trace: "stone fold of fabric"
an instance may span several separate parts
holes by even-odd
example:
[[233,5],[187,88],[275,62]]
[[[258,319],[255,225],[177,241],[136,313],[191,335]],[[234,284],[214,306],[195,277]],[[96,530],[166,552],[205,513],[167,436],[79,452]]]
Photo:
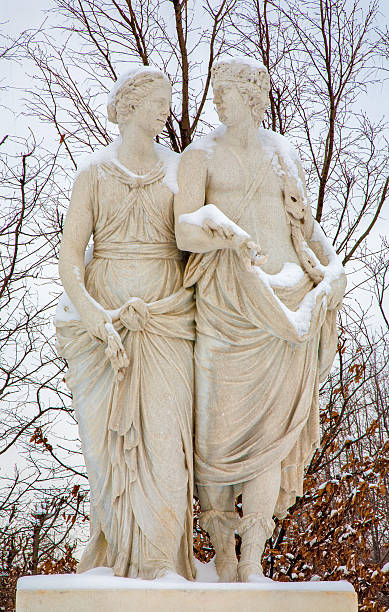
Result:
[[[307,262],[300,262],[304,276],[293,286],[270,287],[255,269],[247,270],[238,253],[232,249],[221,249],[204,253],[192,253],[185,268],[184,287],[196,286],[195,403],[195,480],[198,485],[206,486],[235,485],[237,494],[242,484],[268,470],[272,465],[281,464],[281,486],[275,513],[281,519],[298,496],[302,496],[304,468],[320,444],[318,391],[320,382],[329,373],[337,348],[336,311],[327,311],[325,290],[316,290],[311,315],[303,334],[284,310],[295,312],[315,286],[312,271]],[[261,221],[254,209],[261,206],[261,189],[253,196],[251,186],[262,181],[254,178],[248,188],[249,202],[223,211],[258,243],[257,228]],[[299,225],[299,241],[308,239],[312,224],[309,208],[292,201]],[[278,178],[266,164],[267,180],[284,200],[284,213],[291,232],[294,226],[290,221],[291,205],[286,211],[285,198],[287,194]]]
[[166,571],[176,571],[190,580],[194,575],[192,552],[192,501],[193,497],[192,414],[194,317],[193,290],[182,288],[183,262],[174,240],[173,195],[161,181],[164,175],[159,166],[135,185],[133,178],[115,165],[105,164],[103,168],[90,166],[89,173],[91,199],[89,204],[94,218],[94,255],[85,272],[85,286],[90,296],[105,309],[119,313],[112,321],[129,358],[129,365],[122,380],[117,378],[105,353],[105,344],[89,335],[81,320],[57,322],[58,351],[68,362],[67,385],[71,389],[91,490],[91,536],[78,568],[80,572],[99,566],[110,566],[118,576],[154,578]]

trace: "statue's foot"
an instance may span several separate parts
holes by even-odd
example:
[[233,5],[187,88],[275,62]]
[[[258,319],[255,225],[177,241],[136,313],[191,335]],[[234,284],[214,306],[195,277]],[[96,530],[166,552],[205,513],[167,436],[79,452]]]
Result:
[[246,581],[248,583],[272,583],[274,582],[271,578],[267,577],[262,574],[249,574]]
[[157,577],[156,580],[163,582],[173,583],[177,582],[181,582],[185,583],[188,582],[184,577],[170,570],[166,570],[166,571]]
[[266,583],[273,582],[273,580],[269,578],[264,576],[262,569],[257,563],[253,563],[243,562],[238,565],[238,581],[248,583]]
[[216,563],[216,570],[219,578],[219,582],[223,583],[230,582],[237,582],[237,561],[226,561],[228,562]]

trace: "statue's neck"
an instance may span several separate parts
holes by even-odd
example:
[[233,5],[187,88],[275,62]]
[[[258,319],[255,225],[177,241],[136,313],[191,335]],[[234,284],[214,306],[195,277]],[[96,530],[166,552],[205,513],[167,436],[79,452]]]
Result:
[[137,126],[126,126],[120,130],[121,138],[121,142],[117,151],[117,156],[119,161],[133,172],[137,174],[144,174],[154,167],[158,160],[154,145],[154,140],[152,134],[147,134]]
[[239,124],[231,126],[227,126],[223,139],[226,145],[232,146],[247,150],[254,148],[258,146],[258,129],[251,121],[250,124],[246,125]]

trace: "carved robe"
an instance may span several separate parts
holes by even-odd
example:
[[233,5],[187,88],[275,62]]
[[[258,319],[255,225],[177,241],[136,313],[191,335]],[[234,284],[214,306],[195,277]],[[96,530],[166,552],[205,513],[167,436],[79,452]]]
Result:
[[116,378],[105,352],[106,345],[88,334],[80,320],[57,321],[58,351],[70,363],[66,381],[71,390],[91,489],[91,536],[78,569],[84,571],[97,566],[110,566],[118,576],[154,578],[164,569],[176,570],[188,579],[193,578],[192,545],[192,507],[193,491],[192,444],[192,408],[194,313],[192,290],[182,288],[183,263],[174,239],[173,194],[162,182],[164,173],[159,166],[142,180],[134,180],[114,163],[89,166],[91,201],[94,220],[94,254],[85,271],[85,284],[88,294],[107,310],[119,309],[132,297],[115,327],[121,338],[130,362],[122,381]]

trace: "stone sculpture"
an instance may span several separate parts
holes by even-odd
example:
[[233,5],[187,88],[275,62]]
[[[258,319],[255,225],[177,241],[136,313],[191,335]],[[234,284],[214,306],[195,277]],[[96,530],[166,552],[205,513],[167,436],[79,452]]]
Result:
[[[306,197],[304,174],[297,154],[282,136],[259,128],[268,104],[269,75],[263,66],[248,59],[234,59],[214,64],[212,74],[214,100],[222,125],[208,136],[194,142],[183,154],[179,168],[179,191],[175,199],[176,237],[179,248],[191,252],[184,278],[184,287],[196,286],[195,400],[195,479],[202,509],[200,523],[209,534],[216,552],[216,567],[221,581],[264,581],[260,560],[264,545],[274,529],[273,516],[282,517],[302,492],[303,472],[319,442],[318,386],[330,369],[336,350],[336,310],[340,307],[346,283],[343,269],[334,250],[312,216]],[[235,529],[242,535],[241,557],[238,566],[235,552]],[[242,491],[243,519],[234,512],[235,496]]]
[[[163,128],[170,109],[171,85],[163,74],[148,67],[128,73],[116,83],[108,105],[108,118],[119,126],[120,138],[111,145],[93,155],[75,182],[60,251],[60,274],[66,294],[59,303],[56,322],[59,353],[70,363],[66,381],[72,392],[91,490],[91,537],[78,568],[81,572],[97,566],[113,567],[115,575],[153,579],[177,573],[188,580],[193,578],[192,529],[193,470],[192,465],[192,397],[194,318],[192,290],[182,288],[184,263],[176,245],[174,234],[173,197],[178,156],[155,144],[153,139]],[[84,252],[92,233],[95,249],[84,266]]]

